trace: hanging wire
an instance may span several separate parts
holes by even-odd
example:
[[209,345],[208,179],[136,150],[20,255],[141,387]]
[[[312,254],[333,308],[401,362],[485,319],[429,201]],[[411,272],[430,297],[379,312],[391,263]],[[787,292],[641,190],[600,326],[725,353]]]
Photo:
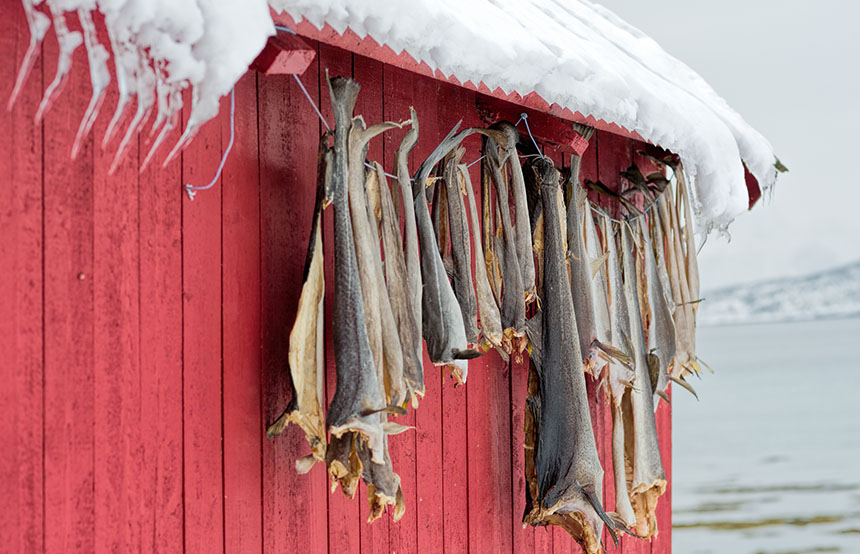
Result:
[[521,121],[524,123],[528,134],[533,143],[533,144],[541,159],[545,159],[545,158],[540,149],[530,129],[528,122],[528,113],[522,112],[519,121],[518,119],[517,125]]
[[213,187],[220,178],[227,158],[234,144],[235,132],[235,87],[230,92],[230,137],[228,145],[223,154],[219,165],[216,174],[208,185],[202,186],[194,186],[190,184],[185,184],[185,188],[190,200],[193,201],[198,191],[208,190]]

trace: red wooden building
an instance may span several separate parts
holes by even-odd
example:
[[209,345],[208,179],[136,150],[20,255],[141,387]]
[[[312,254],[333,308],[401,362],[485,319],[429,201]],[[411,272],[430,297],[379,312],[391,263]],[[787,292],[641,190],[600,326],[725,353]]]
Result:
[[[363,484],[355,501],[330,491],[322,463],[306,475],[296,475],[293,461],[308,452],[303,433],[293,426],[275,440],[266,440],[264,430],[285,406],[289,396],[288,337],[297,306],[315,195],[316,149],[323,125],[293,76],[248,72],[235,86],[235,143],[217,186],[189,200],[182,184],[206,184],[220,161],[230,135],[230,100],[176,161],[138,171],[150,139],[143,133],[114,175],[107,172],[113,153],[98,147],[107,123],[104,113],[74,162],[68,154],[90,92],[84,49],[79,49],[65,90],[40,125],[32,117],[57,62],[57,43],[51,32],[13,110],[0,116],[0,369],[0,485],[0,552],[217,552],[318,553],[379,552],[564,553],[581,551],[562,529],[524,527],[523,420],[527,363],[504,363],[494,351],[471,363],[467,386],[457,388],[435,368],[426,364],[426,398],[406,422],[417,429],[390,438],[391,455],[406,496],[406,515],[396,524],[387,516],[369,525]],[[541,101],[450,82],[409,58],[352,35],[296,24],[285,15],[279,21],[296,29],[316,55],[300,79],[329,122],[333,120],[323,75],[350,75],[363,86],[356,111],[370,122],[405,119],[413,105],[421,117],[421,135],[412,160],[413,170],[460,118],[467,127],[528,112],[531,128],[546,155],[563,167],[577,147],[571,121],[576,118]],[[636,159],[636,137],[603,121],[584,153],[583,177],[610,183]],[[649,543],[624,536],[618,548],[605,536],[608,552],[668,554],[671,550],[671,409],[662,402],[657,415],[661,452],[670,487],[658,504],[660,535]],[[7,98],[30,37],[19,0],[0,0],[0,98]],[[609,408],[590,384],[592,418],[605,473],[603,506],[614,509]],[[371,143],[370,157],[390,167],[402,130]],[[327,384],[329,400],[334,390],[334,359],[329,354]],[[331,213],[326,211],[324,232],[331,232]],[[113,86],[105,104],[116,102]]]

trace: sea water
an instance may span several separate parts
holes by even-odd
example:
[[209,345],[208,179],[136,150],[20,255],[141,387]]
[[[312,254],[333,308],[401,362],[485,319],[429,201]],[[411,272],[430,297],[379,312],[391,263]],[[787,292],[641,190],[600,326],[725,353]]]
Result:
[[860,553],[860,344],[860,319],[837,320],[699,328],[697,354],[715,370],[689,379],[699,395],[699,401],[678,386],[673,386],[673,551],[679,554],[799,554],[825,552]]

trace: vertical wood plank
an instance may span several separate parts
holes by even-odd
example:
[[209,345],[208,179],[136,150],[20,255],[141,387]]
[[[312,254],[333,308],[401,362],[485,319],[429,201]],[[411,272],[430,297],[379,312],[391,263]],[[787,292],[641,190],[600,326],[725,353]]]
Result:
[[526,483],[524,471],[525,458],[524,445],[524,420],[530,362],[527,356],[520,361],[512,360],[510,364],[511,378],[511,426],[512,472],[512,528],[513,532],[512,547],[513,552],[536,552],[535,529],[531,527],[524,528],[522,521],[524,512],[526,508],[525,493]]
[[[6,208],[0,211],[0,263],[5,269],[0,275],[0,298],[4,307],[0,325],[0,379],[5,384],[0,389],[0,434],[9,441],[0,453],[0,482],[4,483],[5,492],[0,498],[0,543],[11,552],[38,552],[43,550],[43,359],[42,179],[42,126],[33,124],[32,116],[36,111],[42,90],[42,61],[38,59],[13,109],[0,117],[0,203]],[[5,99],[10,95],[16,73],[29,41],[28,27],[21,7],[10,0],[4,4],[4,17],[0,19],[0,49],[7,54],[0,60],[0,98]]]
[[[672,526],[672,413],[671,406],[661,400],[656,415],[660,453],[667,481],[667,488],[665,493],[658,501],[656,512],[658,527],[658,536],[651,540],[651,554],[671,554]],[[665,393],[672,399],[671,383]]]
[[[292,76],[260,76],[258,80],[260,191],[261,300],[262,312],[263,424],[271,423],[283,410],[289,401],[290,377],[288,364],[289,334],[294,321],[301,289],[303,268],[314,207],[317,147],[321,123]],[[281,436],[263,442],[263,551],[268,552],[300,552],[323,553],[327,551],[326,492],[325,465],[317,464],[308,475],[297,475],[294,461],[310,451],[302,431],[291,425]],[[301,78],[314,99],[318,94],[318,65],[313,63]],[[327,285],[327,296],[331,294],[331,287]]]
[[[442,410],[442,398],[445,379],[440,368],[431,363],[424,344],[423,362],[426,394],[415,415],[416,425],[416,451],[418,546],[420,552],[436,553],[443,551],[443,501],[445,493],[443,482],[444,463],[443,452],[443,428],[451,424],[463,425],[464,413],[455,418],[456,423],[446,418]],[[413,172],[423,162],[447,131],[446,122],[439,117],[439,84],[431,80],[415,78],[412,103],[415,107],[419,118],[419,137],[413,152]]]
[[[163,169],[157,159],[140,176],[139,196],[140,252],[140,358],[142,398],[141,437],[147,470],[142,488],[152,494],[151,521],[142,530],[143,550],[168,553],[182,549],[184,532],[183,381],[183,366],[182,199],[184,195],[180,161],[176,160]],[[165,145],[173,145],[182,131],[178,127],[165,138]]]
[[[221,196],[224,181],[220,179],[212,189],[199,192],[193,201],[185,195],[182,205],[183,303],[183,379],[185,546],[187,551],[219,553],[223,551],[222,378],[221,275]],[[200,186],[208,184],[220,162],[222,147],[220,128],[216,119],[204,125],[182,156],[182,182]]]
[[[93,153],[92,144],[85,145],[74,162],[69,159],[74,134],[89,98],[89,81],[84,71],[71,71],[64,89],[45,118],[44,155],[44,344],[45,365],[44,382],[44,438],[45,550],[52,552],[91,552],[95,550],[94,453],[93,296]],[[49,30],[43,46],[43,81],[48,84],[53,78],[57,64],[58,48],[55,33]],[[87,62],[82,47],[74,55],[73,67]]]
[[[257,117],[257,74],[248,73],[235,85],[235,141],[224,170],[222,195],[223,263],[222,268],[223,302],[224,401],[223,406],[224,428],[224,494],[225,552],[252,553],[262,551],[262,476],[260,459],[264,424],[261,420],[260,283],[260,205]],[[219,117],[222,135],[227,141],[230,133],[229,100],[224,99]]]
[[[357,498],[349,499],[338,488],[328,495],[328,549],[331,554],[342,552],[346,553],[360,552],[362,526],[360,516],[360,493],[355,494]],[[343,50],[320,44],[318,57],[319,63],[318,77],[315,98],[322,113],[329,125],[335,126],[328,87],[326,81],[326,70],[332,78],[339,75],[350,77],[352,73],[351,54]],[[326,282],[325,319],[325,327],[327,331],[332,330],[334,298],[334,245],[333,208],[324,211],[323,227]],[[336,375],[332,332],[327,332],[325,337],[326,351],[326,390],[328,403],[332,400],[336,386]],[[323,127],[316,118],[317,130],[321,131]],[[308,215],[312,210],[312,197],[308,197],[310,201]],[[307,104],[307,100],[302,98],[296,100]],[[311,76],[303,80],[308,83]],[[311,222],[308,218],[308,229]],[[318,117],[311,111],[314,118]]]
[[[417,432],[412,430],[407,432],[389,437],[390,455],[395,472],[400,476],[405,505],[405,513],[399,522],[390,524],[389,548],[393,552],[408,554],[418,552],[417,535],[418,518],[417,507],[417,490],[415,449]],[[407,72],[391,66],[383,66],[384,103],[383,108],[385,120],[400,121],[409,118],[409,107],[413,104],[412,87],[413,76]],[[394,161],[396,152],[407,130],[393,130],[383,136],[383,154],[386,170],[395,175]],[[414,427],[416,422],[415,410],[410,407],[407,415],[398,417],[396,422]],[[389,184],[399,195],[399,184],[392,180]]]
[[[144,485],[153,482],[152,466],[146,463],[141,426],[143,417],[140,360],[140,277],[138,146],[136,139],[113,175],[107,173],[115,152],[95,147],[105,132],[109,118],[102,116],[94,127],[94,133],[85,140],[85,148],[94,154],[94,224],[93,250],[94,264],[94,301],[95,461],[95,487],[96,549],[105,552],[134,551],[143,549],[143,531],[152,527],[151,489]],[[106,106],[114,105],[118,95],[112,88],[105,99]],[[85,65],[72,68],[77,73],[86,74]]]

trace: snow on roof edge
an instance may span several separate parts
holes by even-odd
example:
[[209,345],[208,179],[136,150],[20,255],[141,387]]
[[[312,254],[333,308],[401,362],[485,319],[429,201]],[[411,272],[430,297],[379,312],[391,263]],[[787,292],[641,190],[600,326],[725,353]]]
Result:
[[348,29],[361,38],[368,37],[398,53],[405,52],[416,61],[462,82],[484,83],[490,90],[499,89],[525,96],[534,91],[550,104],[618,125],[680,155],[693,186],[700,228],[724,227],[749,207],[742,160],[764,191],[772,187],[776,180],[775,155],[769,142],[742,119],[705,81],[688,67],[661,49],[654,41],[601,6],[596,6],[587,1],[527,0],[436,2],[429,0],[381,5],[368,0],[270,0],[270,5],[299,22],[305,20],[321,31],[327,24],[341,35]]

